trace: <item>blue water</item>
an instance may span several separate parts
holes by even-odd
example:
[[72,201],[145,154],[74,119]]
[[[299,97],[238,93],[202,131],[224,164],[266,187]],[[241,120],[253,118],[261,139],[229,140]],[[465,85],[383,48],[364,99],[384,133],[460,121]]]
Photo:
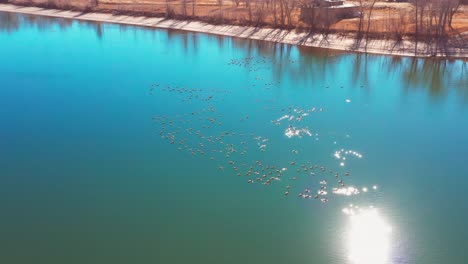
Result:
[[[201,34],[0,13],[0,207],[0,263],[358,263],[362,264],[407,263],[466,263],[468,239],[468,198],[465,194],[468,184],[468,64],[460,60],[427,60],[337,52]],[[349,196],[333,192],[348,192]]]

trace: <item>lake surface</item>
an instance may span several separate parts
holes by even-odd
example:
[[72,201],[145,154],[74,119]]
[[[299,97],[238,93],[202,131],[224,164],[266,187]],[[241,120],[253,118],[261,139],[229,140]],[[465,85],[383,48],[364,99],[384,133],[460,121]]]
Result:
[[353,54],[193,33],[0,13],[0,231],[1,263],[290,263],[336,263],[383,264],[389,263],[462,264],[468,260],[468,195],[468,64],[462,61],[430,60]]

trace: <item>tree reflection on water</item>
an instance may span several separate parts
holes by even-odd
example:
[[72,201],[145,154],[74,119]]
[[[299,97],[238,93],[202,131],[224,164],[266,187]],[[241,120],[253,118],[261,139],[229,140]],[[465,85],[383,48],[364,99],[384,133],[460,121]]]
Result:
[[175,43],[180,41],[181,45],[169,45],[175,48],[180,47],[183,54],[199,52],[200,42],[208,40],[218,43],[217,47],[222,51],[241,50],[249,57],[262,57],[268,59],[268,69],[274,81],[279,81],[287,78],[295,88],[297,87],[317,87],[313,85],[320,81],[325,82],[332,81],[335,75],[345,76],[348,81],[347,86],[369,88],[362,85],[369,83],[376,73],[386,73],[389,77],[396,76],[401,80],[400,87],[405,92],[417,89],[425,92],[435,100],[440,100],[447,96],[450,92],[454,92],[463,104],[468,103],[468,68],[467,61],[459,60],[415,58],[392,56],[372,55],[329,50],[254,40],[193,33],[175,30],[164,30],[124,25],[118,25],[30,15],[24,15],[6,12],[0,12],[0,31],[11,33],[18,31],[22,26],[34,27],[41,31],[47,31],[56,29],[65,30],[76,23],[94,30],[99,41],[105,36],[106,29],[113,30],[117,27],[120,32],[132,32],[135,37],[150,33],[152,38],[157,33],[162,35],[161,40]]

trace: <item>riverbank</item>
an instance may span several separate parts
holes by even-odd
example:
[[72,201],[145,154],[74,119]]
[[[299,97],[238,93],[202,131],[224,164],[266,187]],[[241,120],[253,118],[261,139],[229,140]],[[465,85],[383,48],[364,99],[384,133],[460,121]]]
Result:
[[328,35],[290,30],[227,25],[214,25],[202,22],[194,21],[186,21],[153,17],[137,16],[115,15],[108,13],[97,13],[93,12],[87,13],[66,10],[48,9],[36,7],[26,7],[7,4],[0,4],[0,11],[79,20],[112,23],[168,29],[172,29],[243,38],[289,44],[346,51],[405,56],[434,57],[468,58],[468,44],[466,40],[468,36],[455,36],[442,45],[435,45],[423,43],[417,43],[408,39],[400,41],[387,40],[381,39],[358,40],[352,35],[348,35],[330,34]]

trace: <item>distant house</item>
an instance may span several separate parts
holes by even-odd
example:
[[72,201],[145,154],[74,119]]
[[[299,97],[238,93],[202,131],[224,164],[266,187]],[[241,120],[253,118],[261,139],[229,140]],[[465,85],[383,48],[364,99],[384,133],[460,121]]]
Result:
[[355,4],[344,3],[347,1],[339,0],[306,0],[301,7],[300,20],[304,22],[313,26],[323,27],[334,23],[340,20],[345,18],[356,17],[358,13],[358,8]]
[[343,5],[344,1],[345,0],[314,0],[311,2],[315,2],[315,6],[318,7],[326,7],[339,6]]

